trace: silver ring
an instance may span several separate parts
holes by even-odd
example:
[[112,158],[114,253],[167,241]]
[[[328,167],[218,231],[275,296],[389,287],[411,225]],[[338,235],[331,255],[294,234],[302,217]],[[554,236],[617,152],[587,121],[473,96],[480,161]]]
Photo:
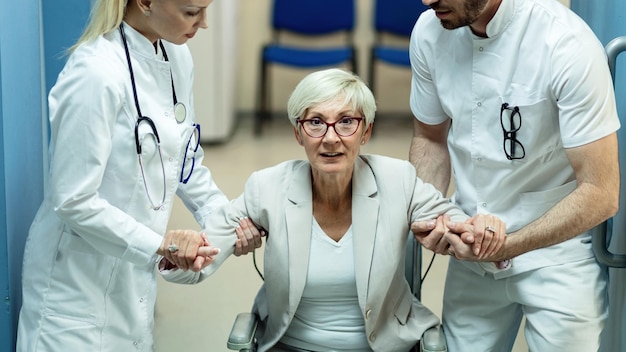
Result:
[[176,244],[170,244],[168,248],[168,250],[170,253],[174,253],[178,251],[179,249]]
[[494,227],[490,226],[486,226],[485,229],[485,231],[490,231],[488,232],[496,233],[496,229]]

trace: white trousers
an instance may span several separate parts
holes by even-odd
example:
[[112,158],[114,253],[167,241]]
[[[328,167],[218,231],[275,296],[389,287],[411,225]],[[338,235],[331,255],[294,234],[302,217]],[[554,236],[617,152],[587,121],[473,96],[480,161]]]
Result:
[[592,257],[581,261],[537,269],[510,277],[496,280],[489,274],[482,276],[476,274],[455,259],[450,259],[444,294],[443,315],[443,324],[449,352],[486,351],[500,352],[511,351],[523,316],[527,317],[524,333],[530,352],[589,352],[598,350],[601,332],[608,316],[607,277],[605,270]]

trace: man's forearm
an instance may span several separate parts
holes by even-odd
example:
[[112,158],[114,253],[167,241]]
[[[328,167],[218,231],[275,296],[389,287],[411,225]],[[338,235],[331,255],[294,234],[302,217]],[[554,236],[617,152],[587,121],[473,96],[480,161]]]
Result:
[[503,258],[511,258],[530,251],[564,242],[594,227],[615,214],[617,208],[605,200],[598,199],[597,192],[589,185],[581,185],[542,216],[514,233],[510,233],[501,253]]
[[614,133],[597,141],[578,147],[567,150],[568,157],[575,171],[578,184],[575,190],[559,202],[541,217],[511,235],[506,244],[506,253],[512,257],[535,249],[542,248],[568,240],[594,227],[615,214],[618,210],[620,181],[616,134]]
[[433,184],[442,194],[447,195],[448,189],[450,184],[451,170],[450,157],[447,149],[447,145],[442,146],[422,137],[413,137],[409,153],[409,160],[415,166],[417,175],[425,182]]

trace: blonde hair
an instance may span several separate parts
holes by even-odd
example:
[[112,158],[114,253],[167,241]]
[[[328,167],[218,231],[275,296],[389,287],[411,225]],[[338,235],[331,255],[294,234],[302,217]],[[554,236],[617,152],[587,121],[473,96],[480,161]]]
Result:
[[96,1],[91,11],[89,21],[85,30],[79,39],[68,51],[71,53],[80,45],[84,43],[92,40],[103,34],[107,33],[119,27],[123,20],[128,0],[96,0]]

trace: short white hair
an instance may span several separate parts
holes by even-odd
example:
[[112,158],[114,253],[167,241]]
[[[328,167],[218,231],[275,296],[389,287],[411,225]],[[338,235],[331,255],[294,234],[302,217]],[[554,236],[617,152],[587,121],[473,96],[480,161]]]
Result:
[[301,80],[291,94],[287,106],[287,110],[289,119],[292,125],[296,126],[297,120],[305,116],[307,110],[320,104],[332,101],[340,97],[344,97],[346,106],[350,105],[354,111],[360,112],[363,116],[365,120],[365,126],[373,122],[375,117],[376,105],[375,99],[371,91],[359,76],[351,72],[336,68],[332,68],[311,73]]

